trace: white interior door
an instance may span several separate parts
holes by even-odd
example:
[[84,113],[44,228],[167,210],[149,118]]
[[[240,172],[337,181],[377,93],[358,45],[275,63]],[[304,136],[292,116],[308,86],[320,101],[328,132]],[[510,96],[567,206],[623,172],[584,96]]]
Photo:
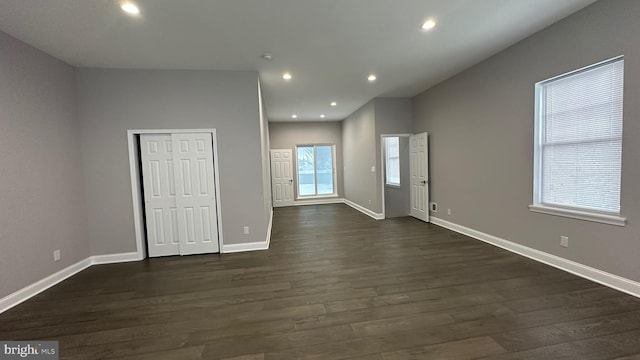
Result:
[[429,222],[429,209],[428,211],[429,195],[428,156],[428,133],[421,133],[410,137],[410,186],[411,208],[410,215],[425,222]]
[[149,257],[176,255],[180,253],[178,232],[175,184],[173,157],[173,144],[171,136],[167,135],[140,135],[141,155],[143,178],[148,249]]
[[174,134],[140,135],[141,158],[142,163],[148,251],[150,257],[174,255],[183,255],[219,252],[218,231],[218,218],[214,185],[212,133]]
[[172,134],[173,146],[174,150],[173,155],[175,171],[177,215],[178,219],[178,230],[180,242],[180,254],[184,255],[219,252],[217,215],[215,201],[213,162],[212,139],[211,133],[181,134]]
[[274,207],[290,206],[293,205],[293,174],[292,153],[292,149],[279,149],[277,150],[271,150],[271,163],[272,191],[273,203]]

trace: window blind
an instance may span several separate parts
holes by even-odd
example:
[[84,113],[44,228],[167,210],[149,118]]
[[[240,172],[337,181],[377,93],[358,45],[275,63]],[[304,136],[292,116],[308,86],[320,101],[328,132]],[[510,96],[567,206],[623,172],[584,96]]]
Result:
[[400,186],[400,174],[399,151],[399,137],[384,137],[385,145],[386,181],[386,185],[391,185]]
[[623,120],[623,86],[624,60],[620,58],[606,63],[540,83],[539,89],[541,132],[539,155],[541,160],[540,169],[541,203],[582,209],[616,213],[620,212],[620,188]]

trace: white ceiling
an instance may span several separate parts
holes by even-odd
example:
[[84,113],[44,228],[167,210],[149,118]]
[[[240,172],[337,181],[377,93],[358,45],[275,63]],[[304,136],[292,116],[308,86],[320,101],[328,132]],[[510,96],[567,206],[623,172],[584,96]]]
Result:
[[[319,115],[326,114],[325,120],[342,120],[372,98],[380,96],[410,97],[580,9],[596,0],[136,0],[143,13],[137,17],[126,16],[120,9],[118,0],[0,0],[0,29],[72,65],[87,67],[180,69],[259,70],[268,114],[271,121],[291,121],[294,113],[298,115],[297,121],[320,120]],[[439,24],[428,33],[418,29],[424,20],[433,17]],[[273,61],[264,61],[260,55],[266,52],[273,53]],[[294,76],[286,83],[281,76],[287,70]],[[374,72],[379,80],[368,84],[367,76]],[[338,101],[338,106],[330,107],[329,102]]]

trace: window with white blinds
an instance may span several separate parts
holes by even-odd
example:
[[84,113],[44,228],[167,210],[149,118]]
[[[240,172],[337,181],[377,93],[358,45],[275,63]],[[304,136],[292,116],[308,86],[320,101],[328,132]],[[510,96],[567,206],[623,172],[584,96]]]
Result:
[[385,180],[386,185],[400,186],[400,172],[399,149],[399,137],[384,137],[385,151]]
[[613,215],[620,215],[620,193],[623,117],[623,101],[624,59],[620,57],[541,82],[536,85],[536,127],[534,183],[534,205]]

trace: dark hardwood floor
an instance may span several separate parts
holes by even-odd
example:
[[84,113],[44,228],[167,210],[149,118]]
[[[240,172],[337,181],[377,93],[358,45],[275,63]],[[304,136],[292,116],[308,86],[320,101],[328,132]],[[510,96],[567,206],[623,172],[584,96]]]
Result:
[[375,221],[343,205],[322,205],[275,209],[271,250],[236,254],[158,258],[135,263],[94,266],[0,315],[0,340],[59,340],[62,359],[232,359],[236,360],[293,359],[640,359],[640,300],[580,278],[436,226],[408,218]]

